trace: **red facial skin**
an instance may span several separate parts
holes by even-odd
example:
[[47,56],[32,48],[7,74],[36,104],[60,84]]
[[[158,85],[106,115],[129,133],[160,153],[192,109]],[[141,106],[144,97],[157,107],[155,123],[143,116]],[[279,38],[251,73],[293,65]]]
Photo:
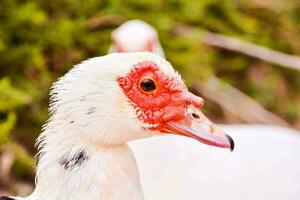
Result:
[[[160,130],[166,121],[178,121],[183,119],[185,111],[187,105],[191,104],[198,108],[202,107],[204,103],[203,99],[194,95],[188,91],[182,81],[175,78],[170,78],[160,70],[156,63],[149,61],[144,61],[135,65],[134,65],[131,71],[124,76],[118,78],[117,80],[120,86],[127,97],[133,104],[139,114],[137,119],[149,124],[159,124],[155,129]],[[145,92],[140,86],[140,81],[146,77],[151,78],[154,82],[156,86],[156,90],[149,92]]]
[[146,50],[144,51],[154,52],[155,48],[154,50],[154,46],[155,42],[154,39],[152,39],[148,41],[147,42],[144,48]]
[[120,43],[114,42],[114,44],[116,52],[120,53],[125,52],[124,47],[123,49],[122,45],[118,44]]

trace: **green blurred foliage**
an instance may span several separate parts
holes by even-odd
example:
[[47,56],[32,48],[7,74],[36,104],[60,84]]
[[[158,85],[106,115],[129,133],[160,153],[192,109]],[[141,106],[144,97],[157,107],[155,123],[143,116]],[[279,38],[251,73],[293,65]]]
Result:
[[[34,163],[31,157],[35,152],[33,147],[35,139],[40,132],[41,127],[48,117],[47,110],[49,89],[52,83],[75,64],[87,58],[106,54],[111,41],[110,36],[111,31],[126,20],[138,18],[148,22],[157,28],[168,60],[180,71],[188,84],[195,79],[204,79],[214,74],[253,97],[268,109],[281,116],[291,123],[295,123],[299,119],[300,109],[300,83],[299,72],[279,67],[248,57],[200,44],[196,38],[203,30],[207,30],[232,36],[272,48],[287,53],[300,55],[300,2],[296,0],[277,1],[239,0],[196,0],[192,1],[180,0],[87,0],[83,1],[75,0],[55,0],[49,1],[31,0],[0,0],[0,146],[10,145],[17,155],[17,163],[23,166],[24,172],[32,170]],[[172,31],[179,24],[186,24],[196,28],[195,34],[185,38],[174,35]],[[218,113],[212,106],[207,112]],[[14,167],[17,172],[21,168]]]

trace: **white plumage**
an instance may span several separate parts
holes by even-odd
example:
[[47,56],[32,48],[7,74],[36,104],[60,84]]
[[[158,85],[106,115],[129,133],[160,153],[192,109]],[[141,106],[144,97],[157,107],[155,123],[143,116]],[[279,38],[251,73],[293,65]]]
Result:
[[[212,145],[228,148],[233,148],[233,143],[223,132],[219,132],[215,126],[200,115],[200,111],[196,110],[191,113],[187,112],[200,106],[201,98],[195,96],[187,91],[180,77],[168,62],[159,56],[147,52],[142,53],[130,53],[114,54],[90,59],[76,66],[54,84],[51,91],[50,118],[38,140],[39,148],[36,182],[36,186],[32,194],[25,198],[12,198],[16,199],[37,200],[81,200],[85,199],[118,200],[140,200],[144,199],[141,187],[135,158],[130,148],[126,143],[130,141],[169,132],[181,134],[180,130],[187,132],[192,131],[193,137],[201,141],[201,136],[205,138],[209,137],[206,143],[213,142]],[[148,119],[154,120],[153,116],[162,113],[163,121],[158,121],[153,124],[139,118],[137,110],[145,107],[144,102],[131,100],[138,94],[158,102],[158,107],[152,105],[155,109]],[[143,89],[141,85],[142,80],[148,80],[150,76],[154,79],[156,88],[152,93]],[[137,91],[131,96],[126,96],[126,90],[130,88]],[[169,122],[178,129],[172,132],[168,127]],[[206,124],[213,130],[206,134]],[[128,81],[124,78],[134,76],[134,80]],[[164,88],[169,88],[162,94],[158,93]],[[168,92],[173,101],[168,103]],[[201,120],[191,117],[199,114]],[[126,82],[119,82],[121,77]],[[200,130],[196,124],[201,125]],[[160,78],[164,78],[164,84]],[[177,115],[180,111],[183,115]],[[154,129],[148,127],[159,127]],[[158,68],[150,68],[154,66]]]
[[[50,109],[52,116],[38,140],[40,150],[37,170],[36,187],[32,195],[25,199],[32,200],[57,200],[108,199],[143,199],[134,157],[125,142],[139,138],[154,135],[141,128],[141,124],[136,118],[136,114],[134,109],[127,100],[116,81],[117,77],[122,75],[129,71],[132,66],[142,60],[151,60],[162,66],[165,73],[171,75],[174,71],[169,63],[159,57],[149,53],[135,53],[133,54],[111,54],[107,56],[90,59],[76,66],[56,83],[53,86],[51,93],[51,105]],[[71,166],[67,166],[64,160],[77,160],[73,157],[83,149],[89,162],[82,165],[80,169],[75,168],[70,170]]]

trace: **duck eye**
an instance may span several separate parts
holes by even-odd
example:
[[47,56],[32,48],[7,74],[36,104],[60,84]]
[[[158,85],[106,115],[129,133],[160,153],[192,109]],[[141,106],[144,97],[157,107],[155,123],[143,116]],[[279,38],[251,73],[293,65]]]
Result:
[[156,86],[153,80],[149,78],[145,78],[141,80],[140,85],[141,89],[146,92],[151,92],[156,89]]

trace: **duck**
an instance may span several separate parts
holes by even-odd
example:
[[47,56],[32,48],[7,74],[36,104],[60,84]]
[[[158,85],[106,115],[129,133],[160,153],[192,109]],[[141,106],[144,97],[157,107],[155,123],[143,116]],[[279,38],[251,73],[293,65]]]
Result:
[[49,109],[50,117],[37,140],[39,152],[36,173],[36,185],[32,194],[27,197],[1,197],[0,200],[55,200],[79,200],[88,199],[111,200],[143,200],[144,196],[140,182],[138,169],[134,154],[127,143],[134,140],[171,134],[175,134],[190,138],[207,145],[233,150],[234,146],[233,139],[208,119],[200,110],[204,103],[203,99],[189,92],[182,79],[169,62],[157,55],[147,52],[137,53],[115,53],[104,56],[89,59],[75,66],[66,74],[53,84],[50,94],[50,102]]
[[156,29],[148,23],[144,21],[137,19],[132,19],[134,20],[129,20],[120,25],[119,27],[112,31],[111,35],[112,43],[107,53],[112,53],[119,52],[117,53],[135,52],[146,51],[154,53],[161,56],[161,57],[165,58],[165,54],[163,50],[162,46],[159,40],[158,34]]
[[[235,151],[229,156],[227,151],[220,151],[220,149],[197,145],[195,141],[175,135],[167,135],[163,137],[136,140],[129,143],[135,155],[139,168],[141,183],[146,199],[167,199],[180,200],[185,199],[196,200],[200,197],[207,200],[224,199],[222,200],[255,199],[259,200],[270,199],[276,200],[289,199],[298,199],[300,192],[300,135],[299,131],[288,127],[267,124],[219,124],[217,125],[231,135],[235,140],[237,146]],[[109,52],[126,52],[130,48],[130,52],[149,51],[163,57],[165,57],[157,32],[154,27],[147,23],[140,20],[129,20],[113,31],[112,38],[113,42]],[[160,48],[146,48],[149,40],[154,42],[151,46]],[[136,37],[129,37],[134,34]],[[119,46],[123,48],[115,48]]]

